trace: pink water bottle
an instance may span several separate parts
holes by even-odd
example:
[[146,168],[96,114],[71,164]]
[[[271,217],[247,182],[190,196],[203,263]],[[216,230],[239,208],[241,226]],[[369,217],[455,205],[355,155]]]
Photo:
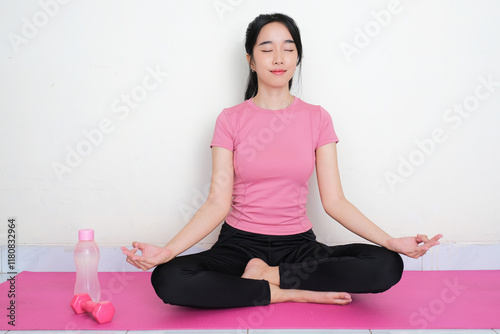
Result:
[[98,246],[94,240],[94,229],[83,229],[78,231],[79,240],[74,250],[74,258],[76,266],[76,280],[74,292],[74,296],[80,293],[87,293],[90,297],[96,303],[100,301],[100,287],[98,277],[98,265],[100,254]]

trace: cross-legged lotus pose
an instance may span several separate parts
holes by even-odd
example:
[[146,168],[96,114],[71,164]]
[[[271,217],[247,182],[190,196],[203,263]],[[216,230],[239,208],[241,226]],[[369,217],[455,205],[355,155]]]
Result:
[[[203,308],[221,308],[263,305],[288,301],[337,304],[351,303],[351,293],[378,293],[387,290],[400,280],[403,270],[402,254],[414,258],[422,256],[432,247],[439,244],[440,234],[430,239],[425,235],[396,238],[390,236],[366,217],[344,197],[339,176],[336,147],[338,140],[329,113],[320,106],[309,104],[290,94],[293,76],[302,59],[302,46],[299,30],[291,18],[282,14],[259,15],[247,28],[245,45],[249,67],[249,80],[244,102],[222,111],[216,121],[212,143],[212,175],[210,191],[207,200],[179,233],[163,247],[134,241],[131,249],[122,246],[127,262],[145,271],[155,267],[151,277],[152,284],[157,294],[165,303]],[[336,246],[328,246],[318,242],[306,213],[306,204],[309,180],[315,167],[322,205],[328,215],[354,233],[371,242]],[[214,230],[223,221],[218,240],[211,249],[195,254],[179,256]]]

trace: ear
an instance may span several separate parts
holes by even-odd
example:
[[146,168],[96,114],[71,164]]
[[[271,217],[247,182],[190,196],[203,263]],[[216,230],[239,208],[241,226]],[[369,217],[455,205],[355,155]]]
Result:
[[246,59],[247,57],[247,61],[251,70],[255,71],[254,66],[253,68],[254,63],[252,58],[250,54],[247,54]]

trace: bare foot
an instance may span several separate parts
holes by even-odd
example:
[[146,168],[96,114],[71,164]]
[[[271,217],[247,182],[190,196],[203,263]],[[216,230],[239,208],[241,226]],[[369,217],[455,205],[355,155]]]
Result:
[[266,262],[258,258],[254,258],[248,262],[243,274],[241,278],[256,279],[261,279],[266,280],[272,284],[279,286],[279,267],[274,267],[268,266]]
[[292,302],[312,303],[345,305],[350,303],[352,300],[351,296],[347,293],[341,292],[322,292],[305,290],[289,289],[281,289],[279,286],[279,267],[272,267],[267,265],[267,263],[260,259],[254,258],[249,261],[242,276],[242,278],[267,280],[269,282],[271,291],[271,303]]
[[341,292],[324,292],[303,290],[289,289],[282,289],[276,285],[270,284],[271,292],[271,303],[292,302],[312,303],[327,304],[333,304],[344,305],[349,304],[352,300],[351,296],[347,293]]

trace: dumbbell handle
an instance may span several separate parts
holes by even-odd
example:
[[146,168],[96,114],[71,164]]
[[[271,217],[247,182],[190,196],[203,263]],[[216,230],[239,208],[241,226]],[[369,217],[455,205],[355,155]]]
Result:
[[86,312],[91,314],[98,323],[105,323],[111,321],[115,312],[113,305],[108,301],[97,303],[91,300],[88,294],[84,293],[81,293],[74,296],[70,304],[73,309],[75,313],[80,314]]
[[96,307],[98,303],[92,302],[94,301],[86,301],[81,304],[81,307],[85,312],[92,313],[95,308]]

